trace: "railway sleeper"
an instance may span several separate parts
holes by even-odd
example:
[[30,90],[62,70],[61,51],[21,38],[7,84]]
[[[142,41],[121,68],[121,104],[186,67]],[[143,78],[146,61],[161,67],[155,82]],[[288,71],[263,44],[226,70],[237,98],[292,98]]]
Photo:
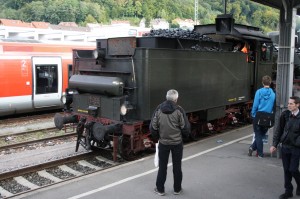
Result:
[[[23,193],[28,191],[37,189],[41,187],[61,182],[65,180],[71,179],[75,177],[87,174],[91,172],[101,170],[117,165],[116,162],[110,161],[105,158],[97,156],[93,158],[93,163],[87,160],[80,160],[73,163],[69,163],[61,165],[51,168],[25,174],[7,179],[1,180],[0,183],[0,198],[12,197]],[[68,177],[65,177],[66,173]],[[56,176],[60,174],[62,176]]]

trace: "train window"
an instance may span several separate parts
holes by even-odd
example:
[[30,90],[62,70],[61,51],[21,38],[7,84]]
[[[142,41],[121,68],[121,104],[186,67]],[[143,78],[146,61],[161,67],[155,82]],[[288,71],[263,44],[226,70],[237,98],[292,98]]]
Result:
[[273,50],[270,50],[274,47],[272,45],[268,45],[264,43],[261,45],[261,56],[260,60],[263,61],[268,61],[272,60],[271,57],[271,53],[272,55],[271,51]]
[[53,64],[42,64],[44,65],[37,64],[39,65],[35,65],[36,69],[36,94],[42,94],[53,93],[57,93],[58,91],[58,66]]

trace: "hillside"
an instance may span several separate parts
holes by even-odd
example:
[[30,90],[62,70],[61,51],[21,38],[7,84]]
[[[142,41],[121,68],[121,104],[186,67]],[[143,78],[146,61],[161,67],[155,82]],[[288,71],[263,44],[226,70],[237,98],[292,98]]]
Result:
[[[0,0],[0,18],[17,19],[27,22],[36,21],[44,21],[53,24],[57,24],[63,21],[74,22],[84,27],[88,23],[98,23],[107,24],[112,20],[129,20],[132,25],[138,25],[143,17],[146,21],[146,26],[149,26],[150,20],[156,18],[163,18],[167,20],[171,23],[175,18],[194,19],[194,0]],[[279,11],[247,0],[230,0],[227,4],[227,14],[233,14],[237,23],[256,26],[261,28],[265,32],[273,31],[278,29]],[[200,24],[206,24],[213,23],[216,16],[224,12],[223,0],[198,0],[199,4],[198,15],[198,20]],[[172,27],[176,27],[173,21]]]

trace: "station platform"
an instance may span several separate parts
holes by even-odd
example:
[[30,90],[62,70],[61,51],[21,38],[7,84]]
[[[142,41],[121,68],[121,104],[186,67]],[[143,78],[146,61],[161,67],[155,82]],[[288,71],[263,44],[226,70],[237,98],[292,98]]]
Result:
[[[135,161],[129,162],[120,166],[62,183],[46,188],[39,189],[34,192],[21,195],[16,198],[37,199],[103,199],[135,199],[172,198],[203,199],[275,199],[284,192],[283,171],[281,159],[266,153],[264,158],[250,157],[247,155],[249,145],[251,144],[253,135],[252,124],[241,129],[228,132],[196,142],[191,143],[184,146],[184,150],[182,166],[183,172],[183,192],[179,195],[173,195],[173,183],[172,166],[170,162],[169,164],[167,180],[165,184],[166,196],[160,196],[154,193],[157,170],[154,166],[154,155]],[[300,198],[295,196],[292,198]]]

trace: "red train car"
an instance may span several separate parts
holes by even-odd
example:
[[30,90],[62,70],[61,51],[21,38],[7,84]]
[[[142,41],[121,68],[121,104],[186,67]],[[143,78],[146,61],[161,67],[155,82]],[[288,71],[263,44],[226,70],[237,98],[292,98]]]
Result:
[[95,49],[96,44],[78,43],[79,44],[63,43],[44,43],[37,41],[24,41],[0,40],[0,116],[12,115],[14,114],[39,111],[49,109],[56,109],[63,106],[60,99],[68,85],[69,78],[72,74],[72,49]]

